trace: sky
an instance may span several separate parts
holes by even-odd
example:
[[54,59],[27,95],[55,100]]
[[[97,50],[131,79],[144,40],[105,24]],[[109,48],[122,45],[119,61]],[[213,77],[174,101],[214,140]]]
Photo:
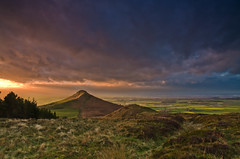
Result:
[[143,96],[147,97],[170,96],[240,96],[240,0],[234,0],[111,0],[41,0],[37,1],[27,0],[0,0],[0,88],[2,97],[11,90],[24,97],[34,97],[40,104],[70,95],[79,90],[84,89],[97,96]]

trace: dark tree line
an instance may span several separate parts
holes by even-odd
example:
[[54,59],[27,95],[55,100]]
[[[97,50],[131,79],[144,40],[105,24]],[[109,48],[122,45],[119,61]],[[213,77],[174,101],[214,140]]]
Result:
[[4,100],[0,99],[0,117],[5,118],[24,118],[22,119],[31,118],[35,118],[37,119],[42,118],[46,118],[48,119],[53,118],[57,118],[55,111],[53,114],[50,110],[46,109],[37,107],[37,104],[35,100],[30,101],[17,96],[15,93],[11,92],[3,99]]

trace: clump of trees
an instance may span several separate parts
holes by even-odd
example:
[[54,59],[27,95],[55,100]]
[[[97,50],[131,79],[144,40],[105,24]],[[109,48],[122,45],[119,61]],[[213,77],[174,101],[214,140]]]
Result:
[[35,100],[33,99],[32,101],[28,100],[22,98],[17,96],[17,94],[11,92],[3,99],[4,100],[0,99],[0,117],[5,118],[20,118],[24,119],[31,118],[37,118],[35,119],[45,118],[49,119],[53,118],[57,118],[55,112],[53,113],[48,109],[42,108],[44,109],[37,107],[37,104]]

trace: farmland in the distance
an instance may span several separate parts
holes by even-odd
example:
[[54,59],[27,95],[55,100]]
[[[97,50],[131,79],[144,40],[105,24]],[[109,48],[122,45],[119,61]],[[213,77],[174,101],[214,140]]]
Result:
[[213,114],[218,114],[229,113],[240,112],[240,98],[153,98],[121,97],[111,97],[107,98],[103,98],[106,100],[117,104],[127,105],[132,104],[136,104],[147,107],[151,108],[158,111],[165,111],[175,113],[192,113]]

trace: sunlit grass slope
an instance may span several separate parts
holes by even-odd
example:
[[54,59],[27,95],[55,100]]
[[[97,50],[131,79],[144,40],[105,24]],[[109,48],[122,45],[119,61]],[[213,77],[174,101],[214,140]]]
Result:
[[121,108],[105,116],[105,118],[110,118],[115,119],[119,118],[126,119],[134,119],[142,117],[151,116],[152,116],[158,112],[150,108],[144,107],[134,104],[131,105],[128,105]]
[[94,96],[90,94],[83,90],[82,90],[80,91],[79,91],[73,95],[65,99],[55,102],[42,106],[41,107],[50,109],[51,110],[55,112],[56,112],[57,116],[62,117],[72,117],[70,118],[76,117],[80,115],[83,117],[98,117],[103,116],[112,112],[122,107],[122,106],[105,101]]

